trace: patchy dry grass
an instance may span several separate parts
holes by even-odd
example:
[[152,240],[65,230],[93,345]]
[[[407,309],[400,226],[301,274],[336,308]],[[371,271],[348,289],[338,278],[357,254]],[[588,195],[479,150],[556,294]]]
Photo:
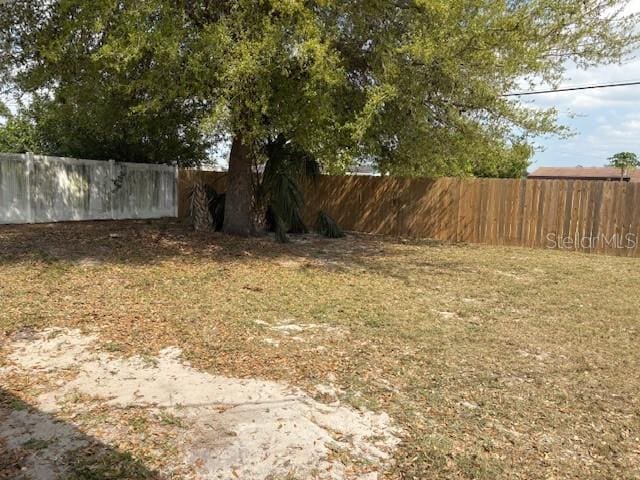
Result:
[[[0,331],[6,336],[45,326],[71,326],[99,330],[104,350],[155,356],[162,348],[178,345],[195,367],[235,377],[258,377],[291,382],[313,392],[318,384],[331,385],[335,392],[320,391],[318,395],[338,395],[345,403],[388,412],[403,428],[404,436],[388,478],[476,479],[511,478],[640,478],[640,320],[640,260],[550,251],[438,244],[354,236],[336,241],[307,237],[288,245],[276,245],[269,239],[234,240],[215,234],[194,234],[176,223],[128,222],[0,227]],[[25,378],[2,381],[14,404],[30,400],[34,386]],[[148,419],[130,418],[129,429],[143,431]],[[90,467],[77,465],[79,473]]]

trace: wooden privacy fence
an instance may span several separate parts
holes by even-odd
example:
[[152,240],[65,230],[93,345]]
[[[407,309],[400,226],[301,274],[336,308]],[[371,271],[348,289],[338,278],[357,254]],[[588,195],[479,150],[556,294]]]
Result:
[[[312,185],[305,186],[306,220],[312,225],[319,210],[324,210],[345,229],[359,232],[434,239],[447,241],[564,249],[624,256],[640,256],[640,184],[620,182],[498,179],[404,179],[385,177],[346,176],[322,176]],[[180,215],[186,215],[187,188],[198,176],[221,192],[224,188],[225,176],[219,173],[189,171],[180,174]]]

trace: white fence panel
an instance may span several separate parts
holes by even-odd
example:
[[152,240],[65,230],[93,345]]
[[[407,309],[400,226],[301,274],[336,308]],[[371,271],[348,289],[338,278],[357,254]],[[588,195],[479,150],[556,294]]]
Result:
[[41,156],[33,156],[30,178],[31,190],[31,205],[33,213],[33,219],[35,223],[45,222],[111,219],[110,199],[112,184],[110,176],[109,162],[102,162],[78,161],[71,159]]
[[137,219],[171,217],[177,216],[177,166],[121,163],[42,156],[0,154],[0,223],[22,223],[114,219]]
[[27,164],[26,159],[19,155],[3,155],[0,159],[0,223],[29,223],[31,219],[30,217],[29,186]]
[[136,218],[148,218],[171,217],[177,216],[177,172],[175,167],[163,165],[155,165],[128,163],[114,164],[115,173],[114,177],[117,187],[114,192],[113,203],[113,214],[115,219]]

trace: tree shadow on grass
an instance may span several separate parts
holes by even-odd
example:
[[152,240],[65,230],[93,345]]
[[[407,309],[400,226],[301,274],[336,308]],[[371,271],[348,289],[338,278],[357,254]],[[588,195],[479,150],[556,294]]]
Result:
[[[32,262],[49,265],[63,269],[76,266],[91,267],[105,265],[145,266],[178,259],[182,262],[207,263],[212,265],[239,264],[262,260],[284,263],[288,267],[336,271],[352,268],[406,281],[406,272],[401,271],[403,251],[394,246],[419,246],[425,249],[444,246],[444,242],[372,235],[352,234],[340,239],[328,239],[315,234],[291,235],[291,243],[283,244],[277,243],[272,236],[241,238],[229,236],[214,232],[197,233],[188,225],[174,219],[157,220],[72,222],[63,223],[8,226],[0,226],[0,266]],[[440,259],[437,265],[427,265],[427,267],[454,274],[464,267],[457,262]],[[421,262],[411,262],[417,268]]]
[[105,444],[99,440],[82,432],[72,425],[43,412],[21,400],[7,390],[0,388],[0,479],[31,480],[112,480],[116,479],[131,480],[161,480],[163,476],[150,469],[127,453]]
[[360,244],[356,249],[350,248],[348,239],[328,239],[315,235],[292,236],[293,242],[288,244],[279,244],[269,235],[244,239],[213,232],[198,233],[193,231],[189,225],[173,220],[151,220],[147,221],[114,221],[74,222],[28,225],[0,225],[0,265],[32,260],[49,262],[62,261],[81,263],[150,264],[170,258],[189,256],[195,260],[205,259],[221,262],[235,262],[253,258],[276,258],[293,255],[312,256],[332,253],[341,254],[345,258],[370,257],[381,253],[380,247],[371,244],[369,249]]

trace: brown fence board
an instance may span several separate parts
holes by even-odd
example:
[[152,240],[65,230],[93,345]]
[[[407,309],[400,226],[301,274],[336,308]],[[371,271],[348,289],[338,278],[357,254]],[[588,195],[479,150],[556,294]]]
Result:
[[565,227],[565,213],[567,210],[567,201],[568,183],[560,181],[559,183],[560,187],[558,208],[557,212],[556,225],[555,238],[562,238],[565,234],[564,225]]
[[640,222],[638,218],[638,207],[640,204],[640,184],[634,184],[632,189],[633,193],[633,196],[630,200],[634,207],[633,214],[630,227],[630,232],[633,236],[633,240],[635,244],[635,248],[631,248],[627,249],[628,256],[637,255],[640,250],[640,246],[638,243],[640,240]]
[[[599,220],[600,227],[599,238],[604,238],[609,234],[610,228],[610,221],[612,217],[613,199],[613,184],[607,183],[603,185],[603,199],[600,211]],[[600,253],[606,253],[606,247],[604,241],[599,241],[597,245],[596,251]]]
[[606,222],[606,228],[604,233],[603,248],[604,253],[610,255],[615,254],[610,245],[606,240],[610,239],[615,234],[616,222],[615,216],[616,216],[617,190],[615,185],[612,183],[608,185],[608,192]]
[[[627,184],[620,182],[621,183],[616,182],[617,190],[615,194],[616,198],[615,213],[615,230],[614,234],[617,245],[623,239],[624,229],[624,213],[627,196]],[[622,255],[623,252],[616,245],[612,249],[616,255]]]
[[[591,198],[591,184],[588,182],[583,182],[581,190],[581,197],[579,215],[579,227],[578,234],[580,239],[590,238],[588,230],[588,216]],[[576,249],[580,250],[589,250],[589,246],[590,242],[586,242],[586,248],[583,244]]]
[[[628,235],[632,233],[631,229],[632,229],[634,211],[632,201],[633,203],[635,188],[634,190],[635,185],[631,184],[625,184],[625,195],[621,220],[622,221],[621,242],[624,242]],[[620,253],[621,256],[629,256],[628,248],[625,251]]]

